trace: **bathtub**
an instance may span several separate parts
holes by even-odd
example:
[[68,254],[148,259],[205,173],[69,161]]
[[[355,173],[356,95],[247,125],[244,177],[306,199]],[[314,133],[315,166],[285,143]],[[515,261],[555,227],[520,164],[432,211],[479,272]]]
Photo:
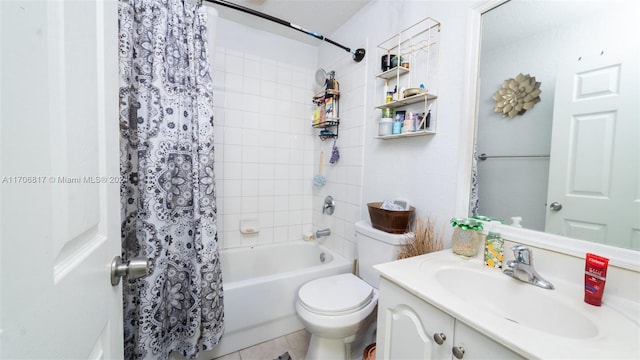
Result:
[[318,278],[352,271],[352,263],[334,252],[313,242],[304,242],[300,241],[243,248],[221,250],[220,255],[223,279],[225,315],[225,331],[218,346],[209,351],[203,352],[200,358],[209,359],[227,354],[304,328],[296,316],[295,305],[298,289],[306,282]]

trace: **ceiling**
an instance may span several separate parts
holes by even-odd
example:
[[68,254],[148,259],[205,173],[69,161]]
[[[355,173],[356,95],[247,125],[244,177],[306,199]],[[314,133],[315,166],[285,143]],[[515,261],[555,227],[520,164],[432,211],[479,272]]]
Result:
[[[316,33],[329,37],[336,42],[341,43],[340,39],[335,39],[330,36],[335,31],[371,0],[233,0],[228,2],[258,11],[284,20]],[[319,45],[323,42],[311,36],[283,25],[252,15],[217,4],[213,4],[205,0],[205,4],[217,9],[221,18],[279,35],[315,46]]]
[[582,17],[604,12],[613,7],[624,3],[624,1],[585,0],[569,1],[538,1],[512,0],[483,14],[482,37],[482,45],[485,50],[511,43],[542,32],[568,24]]

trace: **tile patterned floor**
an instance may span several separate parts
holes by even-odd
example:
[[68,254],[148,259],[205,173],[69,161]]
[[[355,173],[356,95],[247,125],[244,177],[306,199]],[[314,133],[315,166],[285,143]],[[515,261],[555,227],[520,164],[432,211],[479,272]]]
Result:
[[293,360],[304,360],[307,353],[310,335],[305,329],[293,333],[244,349],[238,351],[215,359],[213,360],[271,360],[276,358],[286,352],[288,352]]

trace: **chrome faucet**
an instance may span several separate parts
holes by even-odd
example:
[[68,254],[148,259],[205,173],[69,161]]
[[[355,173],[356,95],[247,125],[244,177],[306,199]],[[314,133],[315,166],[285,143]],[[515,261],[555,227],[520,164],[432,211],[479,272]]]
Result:
[[316,239],[323,237],[330,236],[331,232],[332,231],[328,228],[324,228],[326,229],[320,229],[316,231],[315,235]]
[[533,263],[532,251],[527,247],[523,245],[517,245],[511,248],[514,253],[515,259],[507,262],[508,269],[504,269],[503,273],[518,280],[541,287],[545,289],[554,289],[554,286],[549,282],[541,277],[534,268]]

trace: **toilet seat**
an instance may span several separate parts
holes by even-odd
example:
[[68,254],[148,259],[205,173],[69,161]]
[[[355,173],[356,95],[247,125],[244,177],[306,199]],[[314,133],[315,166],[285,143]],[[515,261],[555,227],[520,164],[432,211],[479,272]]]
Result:
[[368,284],[359,278],[352,274],[348,273],[313,280],[303,285],[298,292],[298,301],[301,306],[310,312],[321,315],[343,315],[359,311],[371,303],[374,296],[374,289]]

